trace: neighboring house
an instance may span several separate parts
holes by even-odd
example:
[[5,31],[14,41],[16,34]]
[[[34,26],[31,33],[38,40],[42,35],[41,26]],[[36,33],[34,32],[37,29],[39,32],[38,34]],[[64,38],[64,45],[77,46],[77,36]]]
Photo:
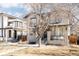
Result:
[[19,35],[27,35],[26,29],[25,25],[26,26],[25,22],[21,19],[18,18],[4,13],[0,13],[0,40],[3,40],[7,42],[7,41],[12,40],[16,41],[17,40]]
[[52,17],[49,21],[49,31],[47,33],[48,40],[47,38],[48,42],[48,43],[53,44],[68,44],[68,37],[70,34],[70,28],[69,19],[67,18],[63,18],[59,19],[58,17],[58,19],[54,19],[52,15],[51,17]]
[[26,21],[27,25],[28,33],[27,37],[28,35],[28,43],[33,42],[31,43],[35,43],[36,39],[34,38],[36,37],[34,33],[35,29],[35,26],[37,22],[36,19],[35,14],[31,13],[25,16],[24,17],[24,21]]
[[[56,19],[52,17],[54,16],[51,16],[51,20],[50,18],[48,22],[49,30],[46,31],[44,35],[45,38],[42,39],[43,42],[46,38],[47,39],[46,43],[51,44],[65,44],[68,43],[66,44],[70,43],[68,41],[68,37],[70,34],[70,28],[69,19],[67,18],[63,19],[65,18],[60,19]],[[36,20],[35,16],[36,15],[31,13],[27,15],[23,18],[28,22],[28,35],[30,38],[30,33],[34,31],[32,30],[36,30],[34,29],[35,27],[36,22],[38,25],[38,20]],[[34,41],[36,41],[34,38],[33,41],[31,37],[31,41],[29,38],[29,42]],[[34,35],[34,34],[33,33],[33,35]],[[45,37],[46,36],[48,37]]]

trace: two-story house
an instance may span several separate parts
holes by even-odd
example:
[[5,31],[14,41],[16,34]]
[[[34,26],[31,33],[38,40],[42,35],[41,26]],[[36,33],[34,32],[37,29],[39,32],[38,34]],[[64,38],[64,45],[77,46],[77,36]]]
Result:
[[22,35],[26,35],[27,34],[26,30],[26,26],[25,28],[26,24],[22,19],[15,17],[14,16],[3,13],[0,13],[0,40],[2,40],[6,41],[6,42],[10,40],[16,41],[20,40],[18,38],[18,36]]
[[[63,17],[61,18],[57,18],[59,19],[54,18],[53,15],[51,15],[49,20],[48,21],[49,30],[45,31],[44,38],[41,40],[45,40],[46,38],[46,43],[44,44],[58,44],[65,45],[69,43],[68,41],[68,37],[70,34],[70,29],[69,18],[61,16]],[[30,36],[30,33],[33,32],[34,32],[35,29],[34,29],[36,22],[38,25],[38,20],[36,20],[36,18],[34,14],[31,13],[27,15],[23,18],[28,22],[28,36]],[[35,37],[28,39],[30,43],[31,42],[33,41],[33,42],[38,40],[35,40]],[[68,16],[67,14],[66,16]],[[33,35],[34,35],[35,34],[33,34]],[[34,38],[34,39],[33,40],[33,38]]]
[[64,17],[56,19],[52,16],[51,15],[51,19],[47,22],[49,22],[49,30],[47,32],[47,36],[48,44],[62,44],[63,45],[64,44],[65,45],[69,43],[68,37],[70,34],[70,29],[69,18],[64,18],[66,17],[62,18]]
[[24,20],[27,24],[27,31],[28,31],[27,35],[28,41],[27,39],[28,43],[35,43],[36,41],[35,37],[36,39],[36,37],[34,33],[36,24],[37,22],[35,15],[36,14],[30,13],[27,15],[25,15],[23,19],[24,19]]

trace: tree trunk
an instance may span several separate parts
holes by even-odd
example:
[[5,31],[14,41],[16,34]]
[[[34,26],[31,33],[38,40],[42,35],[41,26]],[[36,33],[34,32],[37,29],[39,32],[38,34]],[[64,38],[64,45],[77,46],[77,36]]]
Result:
[[41,38],[39,38],[39,47],[41,47]]

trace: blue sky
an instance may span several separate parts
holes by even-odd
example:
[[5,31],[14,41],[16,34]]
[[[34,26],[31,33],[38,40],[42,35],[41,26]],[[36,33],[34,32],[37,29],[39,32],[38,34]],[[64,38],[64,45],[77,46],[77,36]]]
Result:
[[3,12],[17,17],[21,17],[29,12],[29,8],[26,7],[21,4],[12,4],[8,3],[10,4],[0,4],[0,12]]

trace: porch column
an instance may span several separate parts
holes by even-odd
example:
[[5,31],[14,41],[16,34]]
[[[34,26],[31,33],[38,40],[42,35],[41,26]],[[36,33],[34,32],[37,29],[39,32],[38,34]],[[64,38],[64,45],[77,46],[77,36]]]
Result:
[[68,24],[67,28],[67,32],[68,30],[67,35],[67,40],[68,46],[70,46],[68,36],[70,36],[70,26]]
[[30,29],[30,25],[29,27],[30,20],[26,20],[28,21],[27,32],[28,30],[27,39],[27,43],[29,43],[29,39],[30,33],[29,35]]
[[57,29],[57,35],[61,35],[59,33],[59,27],[57,26],[56,25]]
[[69,30],[69,29],[70,28],[66,27],[65,36],[65,42],[68,47],[69,45],[68,35],[69,33],[68,34]]
[[70,34],[70,26],[68,26],[68,37]]
[[50,43],[51,35],[51,31],[47,31],[47,43]]
[[14,31],[15,30],[11,29],[11,36],[13,39],[14,35]]
[[7,44],[8,36],[8,29],[6,29],[5,33],[6,31],[6,37],[5,41]]

